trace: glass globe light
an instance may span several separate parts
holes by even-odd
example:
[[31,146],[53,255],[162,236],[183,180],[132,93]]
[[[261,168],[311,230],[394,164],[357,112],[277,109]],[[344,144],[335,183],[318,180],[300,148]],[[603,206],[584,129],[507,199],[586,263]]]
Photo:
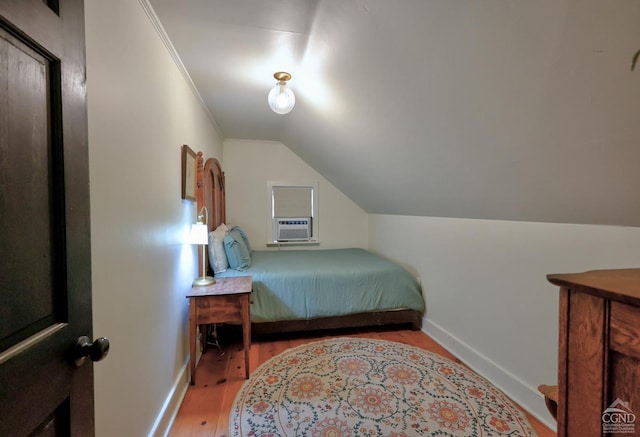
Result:
[[268,104],[273,111],[278,114],[287,114],[292,110],[295,104],[295,96],[292,90],[286,86],[286,81],[290,79],[291,75],[288,73],[282,72],[274,73],[274,76],[278,81],[274,87],[270,91],[268,95]]

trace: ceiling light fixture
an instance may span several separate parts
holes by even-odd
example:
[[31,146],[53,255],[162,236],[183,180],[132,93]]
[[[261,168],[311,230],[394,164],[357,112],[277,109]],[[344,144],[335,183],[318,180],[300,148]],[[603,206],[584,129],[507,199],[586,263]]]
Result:
[[278,81],[268,94],[268,104],[273,111],[278,114],[287,114],[292,110],[295,104],[295,96],[292,90],[286,87],[286,81],[291,80],[291,75],[286,72],[274,72],[274,78]]

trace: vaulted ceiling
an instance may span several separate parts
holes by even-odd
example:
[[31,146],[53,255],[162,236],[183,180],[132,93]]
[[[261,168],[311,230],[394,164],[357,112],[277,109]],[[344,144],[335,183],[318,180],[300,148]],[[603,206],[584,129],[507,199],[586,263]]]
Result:
[[[612,3],[599,0],[485,0],[481,2],[463,0],[148,0],[225,138],[276,140],[286,145],[369,213],[640,226],[640,71],[630,72],[630,59],[640,47],[640,1],[622,0]],[[274,84],[273,73],[283,70],[293,74],[289,85],[297,95],[296,107],[286,116],[271,112],[265,97]]]

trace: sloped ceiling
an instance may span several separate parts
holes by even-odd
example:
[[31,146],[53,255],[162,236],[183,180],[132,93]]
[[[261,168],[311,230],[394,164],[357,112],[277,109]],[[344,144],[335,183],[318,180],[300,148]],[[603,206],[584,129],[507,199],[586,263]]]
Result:
[[[369,213],[552,222],[607,224],[640,226],[640,71],[630,72],[630,60],[640,45],[640,2],[633,0],[606,2],[599,0],[485,0],[480,2],[463,0],[148,0],[225,138],[280,140]],[[266,104],[266,95],[274,83],[273,72],[290,71],[298,103],[289,115],[275,115]]]

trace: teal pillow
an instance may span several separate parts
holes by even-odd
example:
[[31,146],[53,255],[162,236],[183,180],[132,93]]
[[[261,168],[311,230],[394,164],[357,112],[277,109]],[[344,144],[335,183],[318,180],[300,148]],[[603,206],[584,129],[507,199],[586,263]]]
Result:
[[232,229],[224,238],[223,242],[224,242],[225,253],[229,263],[229,267],[236,270],[243,271],[247,270],[250,266],[251,262],[250,254],[240,233]]
[[250,255],[254,252],[249,242],[249,240],[245,232],[239,226],[235,226],[230,230],[234,231],[234,230],[238,232],[242,238],[242,239],[245,244],[246,248],[247,248]]

